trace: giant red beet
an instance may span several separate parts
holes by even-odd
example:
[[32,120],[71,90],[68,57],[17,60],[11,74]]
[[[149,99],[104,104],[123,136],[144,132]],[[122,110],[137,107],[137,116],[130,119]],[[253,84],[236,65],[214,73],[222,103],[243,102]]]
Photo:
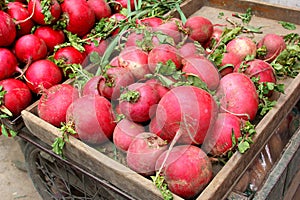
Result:
[[9,46],[13,43],[17,35],[17,32],[15,24],[11,16],[5,12],[0,10],[0,47],[4,47]]
[[112,110],[112,106],[110,102],[104,97],[97,95],[86,95],[79,98],[72,102],[67,111],[66,118],[66,122],[73,123],[75,127],[75,131],[77,132],[79,139],[87,143],[92,144],[100,144],[105,142],[112,138],[113,132],[116,125],[114,117]]
[[162,127],[159,136],[163,139],[171,142],[177,133],[180,137],[178,141],[179,143],[190,144],[192,143],[197,144],[202,144],[206,135],[210,130],[214,123],[217,116],[217,112],[218,108],[216,103],[211,94],[210,94],[204,90],[194,86],[180,86],[172,89],[163,96],[159,102],[157,107],[156,114],[156,122],[158,127]]
[[148,132],[144,132],[137,135],[130,144],[128,149],[126,158],[128,166],[133,170],[145,176],[153,175],[155,172],[155,168],[156,162],[158,158],[167,148],[167,143],[155,134]]
[[169,153],[169,149],[162,154],[161,154],[156,163],[156,170],[158,171],[161,169],[162,174],[167,184],[169,189],[175,194],[185,199],[190,199],[196,196],[203,190],[213,177],[212,170],[212,165],[207,155],[199,147],[191,145],[180,145],[173,147]]
[[219,113],[212,131],[208,134],[204,143],[202,147],[206,152],[211,154],[213,156],[220,156],[225,155],[228,151],[233,150],[233,138],[237,144],[237,138],[241,137],[241,119],[236,116],[229,113]]
[[66,28],[66,30],[70,31],[71,33],[76,34],[79,36],[83,36],[87,34],[93,27],[95,24],[95,14],[93,10],[89,6],[86,0],[64,0],[61,6],[63,12],[68,18],[68,22]]
[[228,74],[221,78],[219,86],[216,91],[215,95],[220,104],[220,112],[227,112],[235,115],[243,119],[248,120],[253,120],[256,116],[258,109],[259,100],[255,85],[254,84],[249,77],[244,74],[235,72]]

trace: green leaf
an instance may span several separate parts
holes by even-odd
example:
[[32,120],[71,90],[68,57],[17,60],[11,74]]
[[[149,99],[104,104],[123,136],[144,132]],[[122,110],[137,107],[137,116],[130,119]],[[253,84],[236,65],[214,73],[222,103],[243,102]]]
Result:
[[191,85],[192,85],[196,87],[200,88],[210,93],[211,93],[213,92],[209,90],[206,83],[203,81],[197,76],[192,74],[188,74],[187,79],[187,80],[190,84]]
[[54,20],[56,19],[52,16],[51,11],[52,1],[50,0],[41,0],[40,3],[42,9],[41,11],[44,15],[44,20],[46,24],[51,24],[53,20]]
[[135,90],[130,90],[126,91],[127,92],[121,94],[120,96],[120,100],[125,101],[132,103],[133,103],[137,102],[140,96],[140,92],[139,92]]
[[99,54],[96,52],[94,51],[89,54],[89,58],[91,62],[97,64],[101,62],[101,58]]
[[6,137],[10,136],[9,135],[4,124],[1,124],[1,131],[2,135],[4,135]]
[[233,128],[232,130],[231,139],[232,143],[232,147],[236,146],[236,142],[237,144],[236,139]]
[[1,129],[0,133],[6,137],[12,136],[10,137],[14,138],[17,134],[17,132],[13,130],[9,129],[3,124],[1,124]]
[[165,183],[165,181],[164,177],[159,174],[158,173],[157,171],[156,176],[150,176],[155,186],[158,188],[162,195],[164,200],[171,200],[173,199],[173,195],[171,191],[168,188],[167,183]]
[[224,12],[220,12],[218,15],[219,20],[220,19],[224,16]]
[[296,25],[292,23],[288,22],[280,21],[278,23],[282,25],[282,27],[283,27],[288,30],[296,30]]
[[252,10],[253,9],[249,8],[245,11],[247,12],[243,14],[235,13],[231,15],[235,17],[236,17],[241,19],[243,23],[247,24],[251,21],[252,17]]
[[62,138],[58,137],[57,137],[52,145],[52,151],[58,155],[63,156],[63,150],[65,143],[65,142]]
[[180,18],[183,24],[185,24],[187,20],[186,16],[185,15],[181,9],[179,4],[175,4],[176,9],[180,16]]
[[250,143],[249,145],[248,141],[244,141],[238,144],[238,151],[243,154],[244,153],[250,148]]
[[17,132],[13,130],[9,130],[9,132],[12,138],[13,136],[13,139],[16,135],[17,137],[18,132]]

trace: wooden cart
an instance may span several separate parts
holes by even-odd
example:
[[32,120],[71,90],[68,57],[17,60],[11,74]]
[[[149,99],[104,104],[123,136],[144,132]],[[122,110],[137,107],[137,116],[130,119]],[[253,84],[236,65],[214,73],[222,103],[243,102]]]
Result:
[[[161,194],[150,180],[134,172],[124,165],[109,157],[95,148],[88,145],[75,138],[71,137],[64,150],[65,160],[52,153],[51,146],[55,139],[61,135],[60,131],[55,127],[47,123],[38,117],[36,112],[37,102],[22,112],[21,125],[24,119],[25,126],[19,125],[19,122],[10,124],[14,129],[18,124],[19,137],[22,138],[22,144],[30,175],[38,191],[44,199],[162,199]],[[237,182],[269,140],[275,130],[300,99],[300,73],[296,78],[283,80],[286,87],[285,93],[277,97],[277,104],[256,126],[257,133],[254,138],[254,143],[245,154],[235,153],[226,164],[215,174],[213,179],[197,198],[203,200],[227,199],[233,193],[233,189]],[[218,17],[218,13],[224,13],[224,16],[229,16],[234,12],[245,13],[249,7],[255,13],[252,22],[264,26],[263,32],[277,32],[284,34],[291,32],[284,29],[279,25],[278,21],[287,21],[297,24],[297,32],[300,33],[300,10],[282,6],[277,6],[256,1],[220,0],[187,0],[182,5],[182,9],[187,17],[194,15],[201,15],[211,19],[213,23],[221,23],[225,21]],[[299,129],[288,144],[278,165],[293,169],[295,173],[289,176],[287,171],[279,171],[276,166],[272,172],[276,174],[278,179],[266,181],[266,186],[258,194],[255,199],[272,199],[272,190],[276,190],[276,196],[282,198],[287,195],[288,188],[277,190],[281,185],[282,176],[294,186],[298,180],[290,180],[294,176],[299,176],[299,137]],[[181,199],[179,196],[174,195],[174,199]],[[257,41],[260,36],[256,35]]]

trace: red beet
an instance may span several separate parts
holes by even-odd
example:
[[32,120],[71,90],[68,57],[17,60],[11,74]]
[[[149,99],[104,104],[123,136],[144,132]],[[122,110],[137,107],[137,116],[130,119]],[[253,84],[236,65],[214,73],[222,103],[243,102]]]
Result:
[[258,95],[254,84],[249,77],[244,74],[240,73],[231,73],[221,78],[220,83],[215,95],[220,103],[220,112],[227,112],[235,115],[243,119],[248,120],[254,120],[255,117],[258,110],[258,106],[259,102]]
[[241,137],[241,130],[240,132],[241,124],[241,119],[229,113],[219,113],[213,128],[211,132],[207,135],[206,139],[202,147],[206,152],[211,154],[213,156],[221,156],[226,154],[233,147],[232,144],[232,135],[233,133],[237,144],[237,138]]
[[0,10],[0,47],[4,47],[9,46],[13,43],[16,37],[17,33],[16,29],[15,24],[11,16],[5,12]]
[[43,8],[42,5],[43,5],[41,0],[29,0],[28,5],[28,9],[29,13],[33,13],[32,19],[38,24],[41,25],[54,24],[60,17],[62,12],[61,7],[57,0],[46,1],[48,2],[46,3]]
[[218,86],[220,81],[220,77],[219,73],[217,69],[212,62],[205,58],[199,58],[189,57],[183,60],[183,66],[182,71],[186,73],[186,75],[192,74],[198,76],[203,82],[207,84],[208,89],[213,90],[215,90]]
[[49,123],[57,127],[60,127],[62,123],[66,122],[66,113],[69,106],[75,99],[79,98],[79,93],[77,89],[70,85],[66,84],[58,84],[53,86],[48,89],[43,90],[42,95],[38,103],[38,109],[37,107],[38,115],[39,117]]
[[28,17],[30,17],[30,13],[29,13],[27,8],[25,4],[18,2],[9,2],[7,5],[7,11],[6,11],[12,18],[16,20],[15,22],[18,26],[17,31],[17,36],[19,37],[26,34],[30,34],[31,30],[32,29],[34,25],[33,21]]
[[221,65],[219,67],[219,71],[222,77],[225,76],[225,75],[233,72],[235,67],[239,65],[242,61],[238,55],[234,53],[230,52],[225,52],[227,53],[223,53],[223,57],[221,63]]
[[217,105],[215,101],[211,95],[207,92],[197,87],[191,86],[180,86],[172,89],[163,96],[159,102],[156,112],[156,119],[158,127],[163,127],[160,136],[161,138],[170,142],[175,136],[179,132],[180,137],[178,141],[180,143],[190,144],[193,143],[198,144],[202,144],[206,135],[209,131],[213,125],[217,115]]
[[137,19],[136,22],[138,24],[147,26],[152,27],[156,27],[162,24],[163,22],[164,21],[160,18],[156,17],[147,17],[149,18],[140,19],[142,20]]
[[139,48],[132,46],[134,47],[128,47],[122,50],[118,57],[119,62],[119,66],[122,67],[129,69],[134,76],[137,80],[142,79],[143,79],[145,75],[150,73],[150,71],[148,67],[148,53],[145,52]]
[[97,53],[102,57],[105,52],[108,45],[108,42],[105,40],[101,40],[101,37],[98,38],[94,39],[93,41],[89,40],[87,43],[87,44],[84,45],[85,51],[84,53],[87,55],[88,55],[92,52],[96,52]]
[[71,33],[76,34],[79,36],[83,36],[90,32],[90,31],[93,27],[95,24],[95,16],[94,12],[89,6],[86,0],[64,0],[61,6],[63,12],[68,18],[68,22],[66,28],[66,30],[70,31]]
[[192,42],[188,42],[186,43],[178,49],[179,54],[183,59],[191,56],[195,57],[196,56],[203,57],[204,59],[204,54],[198,50],[197,46],[193,43]]
[[85,57],[84,57],[83,53],[82,53],[76,49],[72,46],[66,46],[68,47],[63,47],[57,50],[54,55],[54,59],[57,60],[61,59],[67,64],[81,64],[84,60]]
[[[158,171],[163,164],[162,171],[162,176],[164,177],[170,191],[179,196],[185,199],[189,199],[194,197],[200,193],[206,186],[209,183],[213,176],[212,169],[212,165],[209,159],[205,153],[198,147],[191,145],[179,145],[181,146],[176,146],[171,149],[169,156],[166,150],[158,159],[156,163],[156,170]],[[165,157],[167,162],[164,163]]]
[[[250,78],[255,77],[259,77],[258,83],[263,83],[268,82],[276,84],[277,80],[276,81],[276,76],[273,67],[267,62],[259,59],[256,59],[243,63],[242,67],[236,66],[234,70],[236,72],[240,72],[245,74]],[[270,96],[272,95],[272,91],[271,91],[265,96]]]
[[156,27],[153,27],[153,31],[158,32],[160,32],[166,35],[172,37],[175,43],[176,43],[180,42],[182,38],[182,35],[179,30],[178,25],[181,26],[182,26],[182,21],[176,18],[171,18],[170,20],[166,21],[160,25]]
[[218,42],[219,42],[223,33],[223,30],[219,28],[214,26],[213,28],[213,32],[209,40],[204,44],[203,45],[204,48],[211,48]]
[[25,73],[26,82],[32,92],[37,93],[38,93],[44,89],[47,89],[53,86],[62,82],[63,78],[62,70],[55,64],[49,60],[48,60],[42,59],[44,60],[39,60],[32,63],[28,68]]
[[141,33],[133,32],[128,35],[125,45],[125,47],[128,47],[133,46],[138,47],[147,52],[151,51],[154,47],[160,44],[160,42],[158,38],[153,34],[151,37],[151,39],[148,35],[146,39],[144,33]]
[[163,84],[156,79],[150,79],[146,81],[146,83],[151,85],[159,96],[161,99],[170,89],[162,85]]
[[127,151],[131,143],[137,135],[143,132],[145,132],[145,128],[141,125],[126,119],[122,119],[122,120],[118,122],[114,130],[113,135],[113,141],[117,148],[123,151]]
[[234,72],[240,72],[245,74],[250,78],[255,77],[259,77],[259,81],[257,82],[267,82],[276,83],[276,76],[273,68],[270,64],[265,61],[259,59],[255,59],[244,63],[244,65],[240,67],[237,65],[234,70]]
[[62,30],[56,30],[54,29],[50,26],[40,26],[34,31],[34,35],[42,39],[46,44],[47,48],[49,52],[53,52],[55,46],[61,44],[65,42],[65,36]]
[[247,56],[256,56],[256,49],[257,51],[256,45],[250,38],[246,37],[237,37],[227,43],[226,48],[227,52],[231,52],[239,56],[240,58],[240,60],[245,60],[243,59]]
[[103,143],[107,141],[112,138],[113,131],[116,125],[110,102],[105,98],[101,96],[97,95],[85,95],[75,100],[68,108],[66,117],[66,121],[74,123],[75,127],[75,131],[77,132],[79,138],[83,141],[90,144],[99,144]]
[[[127,17],[124,15],[120,13],[116,13],[112,14],[109,18],[109,20],[113,20],[116,24],[123,20],[127,20]],[[114,36],[118,34],[120,30],[120,28],[116,28],[116,29],[112,31],[111,35]]]
[[29,106],[32,101],[32,95],[30,90],[25,83],[19,80],[11,78],[10,78],[0,81],[0,86],[3,86],[2,90],[6,92],[3,99],[0,99],[1,103],[0,104],[6,107],[12,114],[15,117],[21,114],[21,111],[25,109],[28,105]]
[[8,49],[4,48],[0,48],[0,80],[6,79],[7,78],[12,77],[12,76],[17,70],[18,64],[17,59],[13,53]]
[[105,0],[87,0],[87,2],[91,9],[94,11],[96,19],[99,20],[103,18],[110,17],[112,13],[110,6],[108,4]]
[[[116,4],[114,8],[116,12],[122,11],[120,10],[123,8],[128,8],[128,0],[115,0]],[[134,1],[136,0],[130,0],[129,3],[130,1],[130,7],[132,11],[133,9],[134,11],[135,7]]]
[[175,47],[168,44],[161,44],[157,46],[156,46],[149,52],[148,59],[149,68],[152,73],[154,73],[156,68],[156,65],[159,63],[163,63],[164,65],[167,61],[171,60],[175,65],[178,70],[182,68],[181,58],[178,51]]
[[149,124],[149,131],[156,134],[157,135],[161,135],[162,130],[163,126],[164,125],[160,125],[160,127],[157,122],[155,115],[152,119],[151,117],[151,120]]
[[42,59],[46,58],[47,54],[47,47],[45,42],[40,38],[32,34],[28,34],[19,38],[16,42],[14,47],[16,56],[20,61],[24,63],[28,63]]
[[258,48],[265,47],[267,52],[266,51],[266,55],[257,57],[264,60],[265,60],[268,62],[272,62],[286,47],[285,41],[284,41],[283,37],[273,33],[269,33],[271,34],[267,34],[258,42],[257,47]]
[[119,104],[121,113],[125,115],[127,119],[131,120],[135,122],[145,122],[149,120],[150,118],[150,114],[149,112],[151,108],[157,104],[159,100],[159,96],[158,95],[151,85],[144,83],[135,83],[130,85],[129,85],[126,90],[122,93],[119,99]]
[[212,22],[208,19],[204,17],[200,16],[195,16],[188,18],[184,26],[188,29],[188,33],[190,37],[190,38],[203,44],[209,40],[212,36],[213,32],[213,26]]
[[140,33],[133,32],[129,34],[127,38],[127,40],[125,44],[126,47],[133,46],[137,46],[137,42],[139,42],[143,41],[144,37],[144,34]]
[[133,140],[129,146],[127,153],[127,157],[126,158],[128,167],[137,172],[145,176],[153,175],[155,172],[155,166],[157,158],[164,152],[167,148],[166,142],[164,141],[156,135],[152,133],[148,132],[143,132],[136,136]]
[[129,85],[134,83],[135,80],[133,75],[130,70],[126,68],[118,67],[113,67],[108,69],[105,73],[100,79],[98,84],[98,88],[99,94],[105,97],[110,100],[116,100],[120,97],[121,89],[124,88]]
[[92,77],[90,80],[89,79],[83,87],[81,92],[83,96],[86,95],[100,95],[99,91],[98,90],[98,86],[99,82],[102,77],[103,76],[96,76]]

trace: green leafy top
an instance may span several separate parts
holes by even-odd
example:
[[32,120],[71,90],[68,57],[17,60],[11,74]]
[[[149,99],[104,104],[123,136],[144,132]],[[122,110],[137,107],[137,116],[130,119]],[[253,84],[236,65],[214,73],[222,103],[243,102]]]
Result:
[[138,101],[140,97],[140,92],[135,90],[127,90],[120,95],[120,100],[125,101],[132,103],[134,103]]
[[296,30],[296,25],[292,23],[288,22],[280,21],[278,23],[282,25],[282,27],[283,27],[288,30]]
[[155,176],[151,176],[151,178],[154,184],[160,191],[162,195],[164,200],[171,200],[173,199],[173,195],[171,191],[169,190],[166,181],[165,183],[165,178],[157,172]]
[[4,102],[5,94],[7,93],[6,89],[5,91],[2,85],[0,85],[0,113],[2,113],[4,114],[1,114],[1,118],[8,118],[13,116],[13,114],[5,107]]
[[256,86],[256,90],[258,94],[259,99],[258,112],[261,117],[263,116],[275,106],[277,102],[275,101],[277,100],[270,100],[269,95],[270,94],[274,92],[284,93],[284,84],[278,84],[270,82],[259,82],[260,77],[252,77],[251,79],[255,86]]
[[52,151],[58,155],[59,155],[64,158],[63,151],[63,149],[65,145],[65,143],[69,141],[69,135],[73,135],[77,134],[75,130],[75,126],[73,122],[72,121],[68,121],[70,122],[60,124],[62,125],[60,129],[61,135],[62,133],[61,137],[57,137],[51,146],[52,146]]
[[52,16],[51,11],[52,1],[50,0],[41,0],[40,2],[42,10],[42,12],[44,15],[44,20],[46,24],[51,24],[53,20],[54,20],[56,19]]
[[253,9],[249,8],[245,11],[247,12],[243,14],[235,13],[231,15],[233,16],[241,19],[244,24],[247,24],[251,21],[253,13],[252,15],[252,10]]
[[159,62],[156,66],[154,74],[147,74],[145,77],[149,79],[152,78],[156,79],[160,82],[161,82],[163,86],[169,88],[187,85],[191,85],[205,90],[208,92],[213,93],[213,91],[211,91],[207,88],[207,84],[204,82],[197,76],[193,74],[188,74],[177,69],[175,64],[172,60],[168,60],[165,64],[161,62]]
[[[0,85],[0,119],[4,119],[11,118],[13,115],[10,110],[5,107],[4,102],[4,97],[7,92],[3,87],[4,86]],[[8,137],[10,136],[15,137],[17,134],[17,132],[8,128],[3,124],[1,124],[0,131],[4,136]]]
[[294,78],[299,74],[300,70],[300,35],[296,33],[292,33],[284,36],[284,39],[286,43],[286,49],[283,50],[271,63],[272,66],[275,70],[276,76],[280,78],[283,78],[290,77]]
[[244,121],[242,128],[241,127],[242,136],[238,138],[238,143],[237,148],[240,153],[244,153],[250,148],[250,144],[254,143],[252,139],[255,133],[256,133],[255,126],[248,121],[246,121],[245,123]]

